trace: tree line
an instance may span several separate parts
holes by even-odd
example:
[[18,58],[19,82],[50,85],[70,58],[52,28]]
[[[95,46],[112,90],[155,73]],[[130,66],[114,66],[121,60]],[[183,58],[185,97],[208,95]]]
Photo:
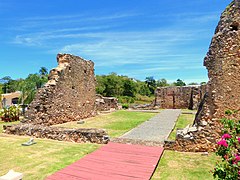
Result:
[[[124,97],[133,101],[139,96],[150,97],[154,95],[154,92],[157,87],[172,86],[184,86],[187,84],[183,80],[179,79],[172,83],[168,83],[166,79],[162,78],[162,79],[157,80],[152,76],[146,77],[144,81],[143,81],[128,77],[129,76],[118,75],[115,73],[111,73],[107,75],[96,75],[96,93],[108,97]],[[48,78],[48,73],[47,68],[41,67],[38,73],[33,74],[29,74],[25,79],[21,78],[15,80],[8,76],[6,76],[0,79],[0,94],[5,93],[9,93],[17,91],[21,91],[22,95],[19,102],[21,104],[29,104],[33,99],[38,88],[40,88],[47,82]],[[190,83],[193,84],[198,84],[196,83]]]
[[[134,97],[138,94],[145,96],[150,96],[154,95],[154,92],[157,87],[174,86],[186,86],[186,84],[183,80],[179,79],[172,83],[166,82],[168,81],[164,78],[157,80],[152,76],[146,77],[144,81],[142,81],[132,78],[127,77],[129,76],[122,76],[118,75],[115,73],[111,73],[108,75],[96,75],[97,86],[96,87],[96,91],[98,94],[102,94],[104,96],[117,96],[115,97],[122,96],[127,96]],[[199,83],[191,83],[187,85],[196,85]]]

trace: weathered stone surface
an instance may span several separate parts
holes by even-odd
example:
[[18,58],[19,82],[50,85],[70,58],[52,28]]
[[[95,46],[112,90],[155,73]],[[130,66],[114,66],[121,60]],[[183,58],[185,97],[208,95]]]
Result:
[[177,138],[175,143],[165,143],[165,149],[173,149],[183,151],[215,151],[216,143],[221,136],[222,125],[220,123],[220,119],[226,116],[224,112],[229,109],[238,111],[230,118],[235,118],[239,119],[240,115],[240,72],[240,21],[240,0],[235,0],[228,6],[222,14],[209,48],[207,55],[204,60],[204,66],[207,67],[209,80],[208,85],[208,89],[202,102],[195,119],[195,125],[199,127],[197,132],[192,132],[193,139],[191,140],[180,137]]
[[34,100],[30,105],[28,111],[25,113],[29,123],[38,124],[51,125],[55,124],[59,124],[70,121],[74,121],[93,116],[95,112],[95,85],[94,68],[94,64],[92,61],[88,61],[76,56],[68,54],[58,54],[57,56],[58,66],[50,71],[49,80],[43,88],[39,89]]
[[[240,66],[240,33],[239,29],[240,17],[240,7],[235,5],[240,1],[233,1],[226,9],[222,14],[220,21],[217,27],[208,52],[204,60],[204,65],[208,69],[209,83],[209,89],[208,94],[201,118],[202,119],[210,120],[215,119],[217,120],[225,117],[224,111],[228,109],[235,110],[239,110],[240,98],[240,72],[239,74]],[[235,115],[239,117],[240,113]]]
[[[109,139],[106,132],[104,130],[92,129],[68,129],[52,127],[50,126],[54,124],[60,124],[71,121],[85,122],[79,120],[95,115],[97,106],[96,101],[95,87],[94,64],[92,61],[88,61],[76,56],[68,54],[58,54],[57,56],[58,66],[50,71],[49,80],[43,88],[39,89],[33,101],[29,106],[28,110],[26,113],[26,118],[20,125],[4,126],[5,133],[19,135],[24,135],[33,136],[39,138],[45,138],[63,141],[69,141],[81,143],[83,142],[102,143],[106,143]],[[101,97],[104,101],[104,108],[111,108],[117,104],[117,100],[113,98],[109,100],[112,102],[109,103],[107,98]]]
[[206,85],[201,85],[203,86],[194,85],[196,86],[183,86],[163,87],[158,87],[155,92],[155,99],[154,104],[155,108],[157,106],[161,108],[172,109],[172,108],[183,109],[187,109],[185,108],[192,109],[197,109],[200,102],[202,98],[206,91]]
[[114,97],[104,97],[101,95],[97,94],[96,97],[96,110],[99,111],[106,111],[117,110],[121,107],[120,106],[118,103],[118,99]]
[[38,138],[44,138],[56,140],[61,141],[67,141],[79,143],[87,143],[85,142],[92,143],[97,143],[101,144],[106,143],[109,141],[107,134],[104,130],[100,129],[83,129],[85,128],[77,129],[68,129],[64,128],[52,127],[45,126],[34,124],[25,124],[21,123],[21,124],[9,126],[4,126],[4,132],[8,134],[13,134],[23,136],[25,135]]

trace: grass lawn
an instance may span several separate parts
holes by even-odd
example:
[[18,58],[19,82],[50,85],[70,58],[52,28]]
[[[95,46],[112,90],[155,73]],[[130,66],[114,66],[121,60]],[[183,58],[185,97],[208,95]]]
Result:
[[22,137],[0,134],[0,170],[0,175],[3,175],[8,172],[8,170],[12,169],[16,171],[24,173],[24,180],[38,180],[43,179],[49,175],[63,168],[79,159],[85,155],[95,150],[100,147],[100,145],[94,144],[79,144],[67,142],[62,142],[50,140],[42,139],[35,139],[37,144],[30,146],[21,146],[21,144],[29,140],[29,137]]
[[108,133],[110,137],[118,137],[147,120],[156,115],[156,113],[133,112],[131,112],[127,111],[121,110],[123,111],[118,111],[108,114],[104,114],[94,117],[86,119],[84,124],[77,124],[77,122],[72,122],[61,124],[56,126],[72,128],[98,128],[105,129]]
[[[175,140],[176,136],[176,132],[177,128],[184,128],[188,125],[190,125],[188,124],[192,125],[195,117],[195,114],[181,114],[179,117],[173,130],[169,136],[168,139],[171,140]],[[190,110],[189,111],[190,113]]]
[[[78,160],[85,155],[92,152],[100,147],[102,145],[92,144],[80,144],[68,142],[62,142],[44,139],[35,139],[37,144],[30,146],[21,146],[21,144],[28,141],[30,137],[22,137],[2,134],[2,124],[12,124],[10,123],[0,122],[0,176],[6,173],[11,169],[24,173],[24,179],[29,180],[35,179],[38,180],[43,179],[55,172]],[[162,179],[177,180],[181,179],[185,180],[209,179],[213,179],[211,174],[209,171],[213,169],[217,158],[213,153],[206,156],[202,156],[201,153],[185,153],[166,150],[164,153],[154,174],[152,179]],[[77,124],[77,122],[72,122],[59,125],[57,126],[72,128],[99,128],[106,129],[111,137],[118,137],[128,131],[145,121],[156,115],[156,113],[130,112],[128,111],[117,111],[109,114],[103,114],[92,118],[86,119],[84,124]],[[190,114],[182,114],[179,118],[175,128],[180,128],[192,123],[194,115]],[[176,129],[171,135],[174,140],[176,131]]]
[[207,156],[202,156],[201,153],[196,153],[178,152],[166,150],[163,155],[155,172],[152,178],[152,180],[162,179],[163,180],[213,180],[213,177],[210,171],[213,170],[215,163],[217,158],[214,153],[211,153]]
[[[0,165],[0,176],[6,174],[8,170],[12,169],[16,171],[24,173],[24,179],[28,180],[37,179],[43,179],[55,172],[78,160],[85,155],[90,153],[99,148],[102,145],[92,144],[81,144],[66,142],[62,142],[44,139],[35,139],[37,144],[30,146],[21,146],[21,144],[28,141],[30,137],[22,137],[18,136],[6,135],[2,133],[2,124],[14,124],[10,123],[0,122]],[[107,130],[112,137],[120,136],[134,127],[154,116],[156,113],[128,112],[129,111],[118,111],[110,114],[106,114],[90,118],[83,124],[78,124],[75,122],[67,123],[60,126],[79,128],[81,127],[88,128],[92,127],[97,128],[103,128]],[[15,124],[20,122],[14,122]]]

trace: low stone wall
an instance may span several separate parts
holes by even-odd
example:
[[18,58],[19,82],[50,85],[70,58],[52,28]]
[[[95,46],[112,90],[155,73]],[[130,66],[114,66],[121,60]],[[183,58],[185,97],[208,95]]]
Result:
[[[194,126],[189,128],[181,129],[177,130],[177,132],[176,141],[165,141],[164,146],[164,148],[168,150],[172,150],[188,152],[214,152],[216,149],[217,142],[221,136],[221,127],[220,122],[216,121],[212,122],[205,123],[207,124],[202,124],[197,127]],[[179,134],[178,131],[182,131]]]
[[100,95],[96,95],[96,103],[95,101],[96,106],[96,110],[99,111],[104,111],[115,110],[119,109],[118,100],[117,98],[113,97],[104,97]]
[[4,125],[3,128],[4,128],[4,132],[8,134],[12,134],[22,136],[30,136],[38,138],[44,138],[61,141],[67,141],[79,143],[94,143],[103,144],[108,142],[109,140],[106,131],[105,131],[101,129],[83,129],[85,128],[79,129],[70,129],[54,127],[50,127],[46,126],[29,124],[22,124],[21,122],[21,124],[9,126]]

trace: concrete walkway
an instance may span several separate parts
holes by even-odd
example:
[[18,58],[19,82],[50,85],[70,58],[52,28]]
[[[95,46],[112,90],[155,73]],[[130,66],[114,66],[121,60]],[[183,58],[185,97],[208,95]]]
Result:
[[154,141],[163,143],[164,141],[169,135],[174,127],[179,115],[181,114],[181,110],[179,109],[165,109],[167,110],[163,110],[158,114],[152,118],[133,129],[122,136],[119,138],[124,139],[128,139],[146,141]]

